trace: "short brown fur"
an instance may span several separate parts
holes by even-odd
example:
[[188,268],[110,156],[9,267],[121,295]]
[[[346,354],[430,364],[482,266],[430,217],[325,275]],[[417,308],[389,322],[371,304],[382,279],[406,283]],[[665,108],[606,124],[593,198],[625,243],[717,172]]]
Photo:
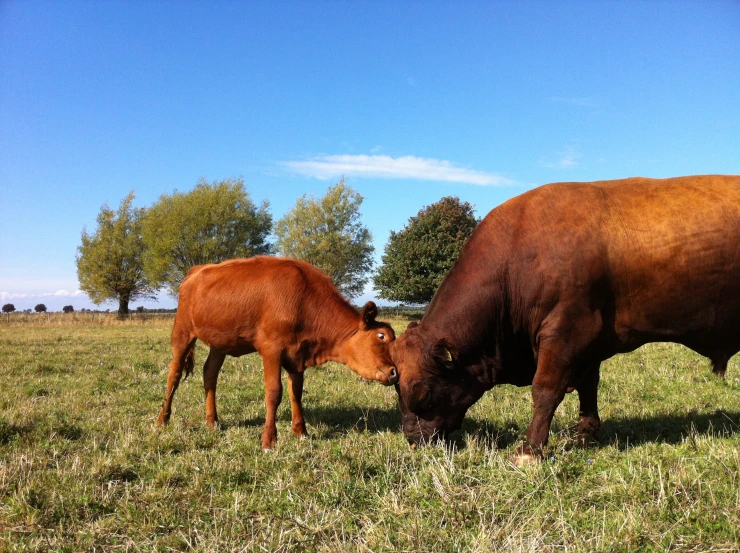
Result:
[[159,426],[169,422],[173,397],[183,374],[192,374],[194,363],[194,346],[197,338],[209,345],[210,351],[204,366],[204,384],[206,399],[206,422],[211,429],[219,422],[216,407],[216,388],[218,375],[226,355],[237,356],[258,352],[263,358],[267,414],[261,443],[264,449],[272,448],[277,439],[275,414],[282,397],[281,366],[287,370],[292,414],[292,430],[296,435],[305,436],[306,432],[301,403],[304,367],[319,365],[330,360],[345,364],[362,377],[388,385],[396,383],[397,373],[388,351],[388,344],[396,338],[389,324],[376,321],[377,309],[373,302],[367,302],[361,313],[344,299],[324,273],[307,263],[291,259],[260,256],[248,259],[237,259],[221,263],[193,267],[181,285],[177,313],[172,333],[173,360],[170,365],[165,401],[158,419]]
[[617,353],[630,351],[648,342],[667,341],[683,344],[712,359],[714,372],[723,378],[729,358],[740,350],[740,176],[694,176],[660,180],[642,178],[586,183],[561,183],[542,186],[512,199],[490,212],[471,236],[459,259],[442,282],[418,327],[408,329],[390,348],[400,374],[398,389],[405,435],[414,443],[458,428],[468,408],[496,384],[532,385],[534,417],[526,433],[528,444],[519,452],[525,460],[547,443],[552,416],[567,390],[578,390],[581,410],[579,432],[583,440],[595,436],[601,426],[596,402],[600,362]]

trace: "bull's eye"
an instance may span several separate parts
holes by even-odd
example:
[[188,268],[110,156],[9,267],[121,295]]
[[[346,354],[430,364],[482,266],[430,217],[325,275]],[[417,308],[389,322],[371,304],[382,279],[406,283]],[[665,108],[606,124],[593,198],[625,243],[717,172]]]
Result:
[[380,331],[377,335],[377,336],[380,340],[384,340],[385,338],[385,334],[381,332]]

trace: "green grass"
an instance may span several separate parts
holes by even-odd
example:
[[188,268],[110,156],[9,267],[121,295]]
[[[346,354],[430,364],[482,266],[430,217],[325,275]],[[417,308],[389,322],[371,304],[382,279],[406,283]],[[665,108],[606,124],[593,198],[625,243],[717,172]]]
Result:
[[[536,466],[516,469],[509,460],[532,415],[529,388],[498,387],[470,410],[454,451],[435,446],[412,451],[402,437],[394,390],[361,382],[348,368],[332,364],[307,370],[304,406],[311,439],[299,440],[291,434],[287,392],[278,415],[279,446],[265,455],[259,447],[265,411],[260,360],[256,355],[227,360],[219,382],[219,414],[224,428],[212,433],[205,428],[201,371],[179,386],[170,427],[159,431],[154,427],[165,389],[171,319],[128,321],[50,318],[0,324],[0,551],[511,551],[738,551],[740,537],[740,368],[734,359],[724,382],[712,376],[708,362],[688,349],[657,343],[604,363],[600,393],[603,443],[589,448],[575,447],[576,395],[569,395],[557,412],[546,460]],[[205,347],[197,351],[197,364],[205,360]],[[396,320],[397,332],[405,328],[405,321]]]

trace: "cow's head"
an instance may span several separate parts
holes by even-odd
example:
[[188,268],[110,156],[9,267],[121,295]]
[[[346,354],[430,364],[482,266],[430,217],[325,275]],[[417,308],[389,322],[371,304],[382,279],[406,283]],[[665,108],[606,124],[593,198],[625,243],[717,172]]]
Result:
[[410,444],[414,445],[446,438],[447,434],[459,428],[469,407],[480,398],[484,390],[480,382],[473,378],[465,368],[456,366],[456,354],[451,345],[424,332],[423,328],[411,323],[406,331],[391,346],[391,355],[400,374],[399,382],[396,387],[404,434]]
[[395,334],[392,328],[387,323],[376,321],[377,308],[374,302],[367,302],[361,311],[358,331],[347,341],[345,353],[347,360],[346,364],[355,372],[367,380],[374,380],[386,385],[392,385],[398,383],[398,372],[390,356],[389,346],[395,339]]

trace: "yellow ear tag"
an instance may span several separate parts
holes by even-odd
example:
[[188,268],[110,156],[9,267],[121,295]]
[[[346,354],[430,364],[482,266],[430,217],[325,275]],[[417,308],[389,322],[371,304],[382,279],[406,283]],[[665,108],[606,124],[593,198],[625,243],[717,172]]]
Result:
[[444,348],[444,356],[445,360],[451,362],[452,360],[452,356],[450,352],[447,348]]

